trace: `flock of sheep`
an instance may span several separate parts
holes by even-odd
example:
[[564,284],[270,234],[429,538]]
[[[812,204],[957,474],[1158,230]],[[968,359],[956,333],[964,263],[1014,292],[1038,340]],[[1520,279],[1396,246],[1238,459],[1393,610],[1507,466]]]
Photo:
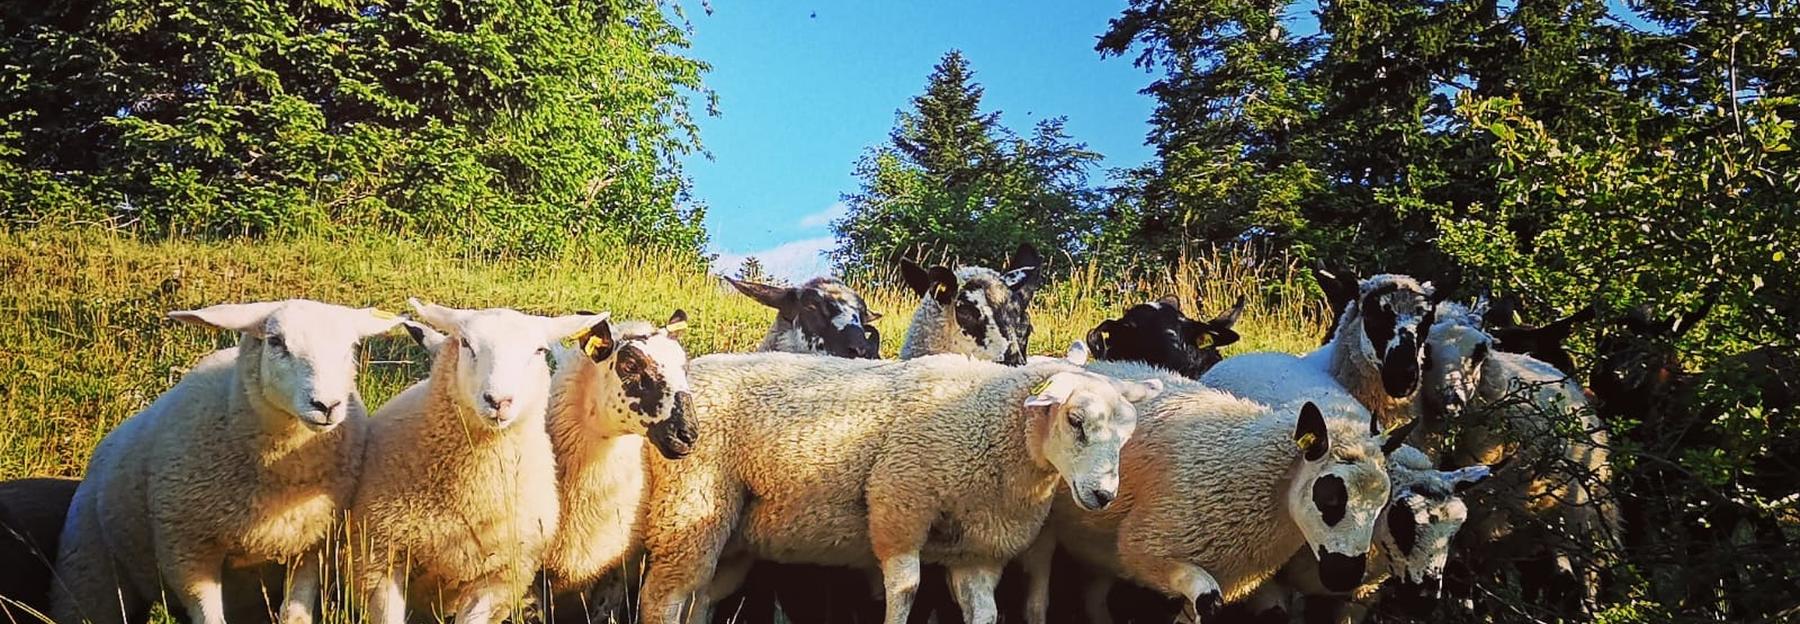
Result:
[[[453,615],[458,624],[495,623],[530,602],[557,619],[603,618],[629,602],[644,622],[764,619],[776,600],[793,621],[842,620],[880,600],[889,624],[907,622],[916,598],[946,587],[966,622],[992,623],[1004,613],[1038,624],[1067,609],[1097,623],[1138,616],[1109,608],[1105,597],[1118,580],[1177,599],[1184,620],[1322,615],[1356,621],[1387,585],[1435,586],[1457,539],[1502,547],[1523,512],[1602,537],[1617,530],[1603,492],[1588,480],[1536,473],[1482,484],[1518,505],[1471,509],[1460,497],[1505,456],[1551,454],[1604,473],[1604,434],[1568,375],[1528,355],[1496,351],[1478,310],[1438,299],[1431,284],[1396,274],[1324,285],[1342,311],[1324,346],[1302,357],[1268,352],[1220,358],[1243,304],[1209,322],[1187,318],[1173,297],[1132,307],[1056,358],[1026,356],[1041,258],[1023,246],[1007,269],[902,266],[902,278],[921,297],[898,361],[880,360],[873,314],[850,287],[826,277],[793,288],[731,281],[740,291],[779,311],[758,352],[687,357],[680,343],[684,313],[659,324],[583,314],[544,318],[506,309],[464,310],[413,301],[413,318],[304,300],[222,305],[168,314],[177,321],[241,334],[239,345],[201,358],[173,388],[108,434],[94,452],[84,480],[0,485],[5,507],[54,511],[47,614],[59,623],[142,623],[154,601],[196,624],[277,618],[285,624],[312,623],[323,595],[346,595],[368,621],[388,624]],[[369,415],[355,388],[357,342],[403,326],[433,358],[429,375]],[[1519,447],[1506,432],[1550,430],[1575,421],[1595,443]],[[1594,564],[1573,553],[1552,553],[1563,573],[1591,588]],[[996,586],[1010,563],[1025,577],[1025,596],[996,600]],[[1075,607],[1051,590],[1051,575],[1083,579]],[[834,567],[824,578],[795,564]]]

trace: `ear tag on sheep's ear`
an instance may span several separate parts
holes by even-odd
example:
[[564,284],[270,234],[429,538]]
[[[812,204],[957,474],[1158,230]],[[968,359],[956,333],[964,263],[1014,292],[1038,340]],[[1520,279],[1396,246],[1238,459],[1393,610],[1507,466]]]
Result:
[[1024,406],[1033,407],[1050,406],[1065,403],[1076,387],[1075,373],[1063,372],[1051,376],[1033,387],[1031,396],[1025,399]]
[[1198,334],[1195,340],[1195,347],[1199,349],[1204,349],[1212,347],[1215,341],[1211,332],[1203,331]]
[[397,314],[377,308],[370,308],[369,313],[377,319],[386,320],[393,320],[399,318]]
[[595,358],[601,349],[605,346],[605,342],[597,336],[590,334],[582,341],[581,350],[591,359]]
[[687,327],[687,321],[678,321],[680,322],[671,323],[662,327],[662,331],[667,334],[675,334],[685,330]]
[[1316,434],[1310,433],[1305,433],[1295,439],[1297,447],[1303,451],[1313,446],[1317,439]]

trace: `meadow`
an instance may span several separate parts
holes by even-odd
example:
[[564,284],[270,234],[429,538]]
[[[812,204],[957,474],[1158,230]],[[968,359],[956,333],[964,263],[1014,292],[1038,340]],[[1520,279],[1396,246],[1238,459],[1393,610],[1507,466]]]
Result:
[[[405,312],[407,296],[460,307],[508,307],[550,315],[578,310],[609,311],[617,318],[665,319],[676,307],[687,311],[691,321],[683,342],[691,355],[754,350],[774,313],[732,289],[698,262],[671,253],[597,240],[578,242],[548,256],[480,255],[446,242],[377,234],[230,240],[154,239],[98,228],[52,230],[48,228],[0,234],[0,480],[39,475],[79,476],[100,437],[176,382],[187,366],[211,350],[233,345],[238,337],[168,321],[165,312],[227,302],[301,298]],[[1218,253],[1140,271],[1146,277],[1128,280],[1104,278],[1093,267],[1058,268],[1033,302],[1031,352],[1053,355],[1126,306],[1170,294],[1179,295],[1189,316],[1211,318],[1242,294],[1249,302],[1236,328],[1244,340],[1226,349],[1227,354],[1261,350],[1304,351],[1315,347],[1329,322],[1309,278],[1293,260]],[[425,374],[425,355],[400,331],[364,344],[359,385],[371,410]],[[857,285],[879,320],[884,358],[897,355],[918,298],[892,280]]]

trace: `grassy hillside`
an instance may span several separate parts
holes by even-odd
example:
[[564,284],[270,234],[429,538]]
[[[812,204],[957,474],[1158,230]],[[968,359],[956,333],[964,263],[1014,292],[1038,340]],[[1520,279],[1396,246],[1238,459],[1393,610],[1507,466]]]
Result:
[[[187,365],[210,350],[234,344],[236,337],[167,321],[164,312],[229,302],[302,297],[355,306],[373,305],[400,312],[408,295],[461,307],[504,306],[541,313],[610,310],[616,317],[663,319],[675,308],[684,308],[692,319],[685,343],[693,354],[753,349],[774,314],[697,268],[660,254],[608,244],[576,245],[558,257],[530,259],[469,257],[417,240],[374,238],[212,242],[178,241],[148,242],[100,230],[44,231],[0,234],[0,424],[0,480],[33,475],[79,475],[99,437],[172,385]],[[1245,339],[1229,351],[1310,349],[1324,330],[1323,307],[1305,293],[1291,263],[1213,257],[1182,263],[1158,280],[1128,283],[1106,281],[1083,269],[1041,291],[1033,311],[1035,353],[1057,352],[1125,304],[1179,292],[1191,312],[1196,294],[1204,300],[1203,313],[1210,317],[1239,294],[1254,295],[1238,329]],[[360,385],[372,409],[424,374],[422,354],[400,333],[367,345]],[[898,350],[917,298],[899,288],[863,287],[871,308],[886,315],[876,324],[886,338],[882,351],[891,358]]]

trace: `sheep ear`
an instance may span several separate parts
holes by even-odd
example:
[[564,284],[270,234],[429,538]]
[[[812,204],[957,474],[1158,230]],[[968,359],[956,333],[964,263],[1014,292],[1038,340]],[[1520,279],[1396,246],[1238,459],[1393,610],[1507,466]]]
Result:
[[741,281],[726,277],[724,279],[739,291],[766,306],[780,311],[784,314],[792,310],[798,302],[798,290],[790,287],[780,287],[746,281]]
[[202,327],[240,332],[255,336],[262,337],[265,319],[286,302],[258,302],[242,304],[221,304],[197,310],[173,311],[168,313],[169,318],[185,323]]
[[353,326],[360,337],[368,337],[386,333],[402,323],[403,319],[399,315],[376,308],[363,308],[352,313],[351,318]]
[[1303,405],[1295,429],[1293,439],[1307,461],[1314,462],[1322,460],[1329,449],[1329,435],[1321,412],[1315,404],[1309,401]]
[[1129,402],[1136,403],[1149,400],[1160,394],[1165,389],[1162,381],[1155,379],[1147,379],[1138,381],[1119,381],[1116,385],[1122,397]]
[[1208,324],[1216,329],[1227,330],[1231,328],[1238,320],[1241,316],[1247,303],[1246,297],[1240,295],[1235,302],[1233,307],[1208,322]]
[[584,315],[580,314],[555,317],[538,317],[543,333],[543,338],[546,344],[556,343],[566,339],[575,339],[586,334],[589,327],[597,322],[603,322],[610,318],[610,313],[602,313],[598,315]]
[[931,277],[928,271],[913,261],[902,258],[899,262],[903,282],[918,296],[923,297],[928,295],[932,287]]
[[1180,311],[1180,301],[1178,297],[1174,295],[1167,295],[1156,301],[1158,305]]
[[447,307],[425,302],[415,298],[409,298],[408,301],[420,320],[442,331],[450,331],[459,326],[467,314],[467,311]]
[[872,310],[865,310],[863,317],[865,323],[871,323],[880,319],[884,316],[880,313]]
[[1052,375],[1040,382],[1031,389],[1031,393],[1024,401],[1023,406],[1028,407],[1050,407],[1065,403],[1076,387],[1076,372],[1060,372]]
[[616,347],[616,342],[613,337],[613,333],[607,320],[603,319],[590,327],[581,331],[572,337],[577,347],[594,362],[602,362],[609,358]]
[[673,313],[668,322],[659,330],[671,337],[679,337],[687,328],[687,322],[688,318],[686,314],[683,310],[677,309]]
[[1028,302],[1031,299],[1040,281],[1041,268],[1045,262],[1036,249],[1028,243],[1021,243],[1013,255],[1007,270],[1001,277],[1008,287]]
[[1478,464],[1454,470],[1441,472],[1443,478],[1453,484],[1454,490],[1459,493],[1465,492],[1484,481],[1491,476],[1492,470],[1489,466]]
[[401,323],[413,341],[428,353],[435,356],[447,340],[447,335],[421,323],[407,320]]
[[1387,432],[1382,440],[1381,447],[1384,455],[1390,455],[1405,443],[1419,423],[1419,419],[1413,419]]
[[1086,364],[1089,358],[1090,353],[1088,347],[1084,342],[1078,340],[1072,342],[1065,359],[1076,366],[1081,366]]
[[930,296],[940,304],[948,305],[953,301],[957,288],[957,278],[952,270],[943,266],[937,266],[929,270],[931,286]]
[[1101,322],[1086,335],[1086,341],[1093,356],[1103,359],[1107,357],[1108,347],[1108,342],[1118,323],[1116,320],[1108,319]]

